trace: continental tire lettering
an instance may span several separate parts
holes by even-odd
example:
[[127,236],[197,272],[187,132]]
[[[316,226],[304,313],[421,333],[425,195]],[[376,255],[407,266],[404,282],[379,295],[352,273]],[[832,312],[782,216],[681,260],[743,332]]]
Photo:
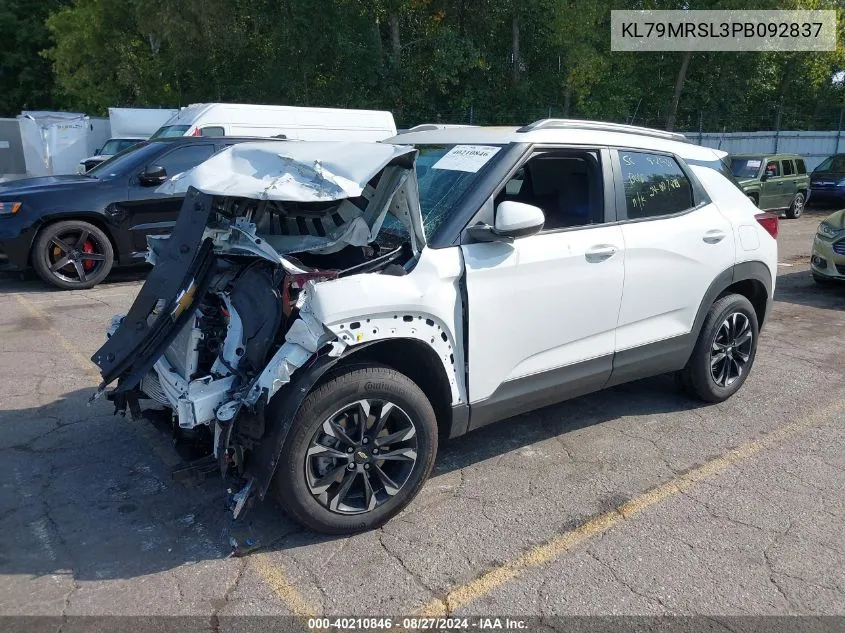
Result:
[[367,382],[364,386],[364,391],[385,391],[390,389],[389,383],[381,383]]

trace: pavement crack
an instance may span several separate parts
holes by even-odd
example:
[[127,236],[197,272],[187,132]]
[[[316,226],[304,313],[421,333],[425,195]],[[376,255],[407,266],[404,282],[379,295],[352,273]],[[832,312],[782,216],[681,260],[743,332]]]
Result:
[[384,531],[384,527],[378,529],[377,536],[379,544],[388,556],[396,560],[402,568],[418,585],[422,587],[432,595],[435,595],[435,591],[425,582],[423,581],[415,571],[406,564],[400,555],[392,551],[387,546],[384,541],[384,536],[391,536]]
[[776,535],[768,546],[763,551],[763,557],[769,576],[769,580],[771,584],[783,598],[789,608],[794,609],[793,603],[783,588],[775,577],[776,573],[774,565],[771,556],[771,550],[778,545],[788,535],[794,524],[791,521],[786,530]]
[[657,457],[661,460],[669,471],[676,476],[682,473],[681,471],[674,467],[665,456],[663,450],[653,439],[639,435],[635,433],[631,433],[626,430],[614,427],[610,427],[615,431],[621,435],[629,438],[646,442],[652,445],[657,453]]
[[720,514],[712,509],[707,502],[701,500],[693,496],[687,490],[681,490],[680,494],[685,498],[704,509],[712,518],[728,522],[737,525],[758,531],[767,532],[777,532],[776,530],[768,529],[733,518],[726,515]]
[[[237,589],[247,569],[249,560],[246,556],[240,559],[238,571],[235,578],[226,590],[221,600],[214,600],[214,608],[210,618],[210,626],[213,633],[220,633],[220,611],[228,605],[232,596]],[[184,598],[181,587],[177,580],[177,586],[180,596],[180,601]]]
[[620,576],[612,566],[603,560],[588,547],[585,550],[586,554],[607,570],[615,580],[633,594],[644,599],[653,604],[657,604],[667,612],[671,611],[659,596],[653,596],[642,592],[634,588],[630,583]]

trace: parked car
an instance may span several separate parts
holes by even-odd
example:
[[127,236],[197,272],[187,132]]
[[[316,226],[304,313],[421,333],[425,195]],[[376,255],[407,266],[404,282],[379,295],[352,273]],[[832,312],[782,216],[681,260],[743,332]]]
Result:
[[845,154],[836,154],[825,159],[814,169],[810,177],[812,197],[814,201],[822,202],[845,203]]
[[731,156],[731,171],[748,197],[763,211],[778,211],[785,210],[788,218],[797,218],[802,214],[809,195],[810,182],[803,157],[791,154],[739,154]]
[[84,174],[109,158],[145,140],[144,138],[111,138],[104,144],[102,148],[96,150],[94,155],[84,159],[80,163],[77,169],[77,173]]
[[385,524],[414,498],[430,473],[440,437],[455,437],[498,420],[609,386],[665,372],[678,372],[680,382],[694,397],[717,403],[736,393],[752,370],[760,331],[772,302],[777,262],[777,216],[760,212],[725,174],[724,153],[687,143],[680,135],[635,127],[564,120],[546,120],[521,128],[456,128],[409,132],[384,143],[289,143],[280,151],[267,143],[246,143],[225,150],[180,179],[187,192],[181,215],[169,239],[150,238],[153,269],[128,314],[113,319],[107,342],[92,357],[104,377],[98,395],[117,380],[108,396],[118,408],[139,416],[147,398],[171,410],[177,430],[206,440],[211,459],[229,477],[234,517],[271,489],[296,520],[318,531],[344,534]]
[[31,267],[46,282],[62,289],[80,289],[93,287],[105,278],[114,265],[129,265],[143,263],[149,235],[167,233],[173,226],[182,204],[181,196],[174,197],[156,190],[167,178],[190,169],[225,148],[248,139],[230,137],[218,139],[189,137],[142,142],[105,161],[86,174],[33,178],[13,181],[0,185],[0,270],[25,270]]
[[382,111],[245,104],[212,103],[208,104],[193,104],[182,109],[153,134],[152,138],[179,136],[228,136],[279,137],[295,140],[348,140],[379,141],[393,136],[397,133],[392,112]]
[[826,217],[819,225],[814,240],[811,261],[811,270],[814,280],[820,284],[826,284],[837,281],[845,283],[845,210],[840,210]]

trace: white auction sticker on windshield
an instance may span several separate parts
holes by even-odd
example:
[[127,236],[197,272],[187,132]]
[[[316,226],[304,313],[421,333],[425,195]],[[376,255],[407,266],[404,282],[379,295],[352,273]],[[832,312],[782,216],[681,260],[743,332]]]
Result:
[[750,168],[758,168],[761,164],[761,160],[748,160],[747,163],[747,167]]
[[480,170],[500,149],[500,147],[476,145],[456,145],[433,165],[431,169],[438,169],[460,171],[474,173]]

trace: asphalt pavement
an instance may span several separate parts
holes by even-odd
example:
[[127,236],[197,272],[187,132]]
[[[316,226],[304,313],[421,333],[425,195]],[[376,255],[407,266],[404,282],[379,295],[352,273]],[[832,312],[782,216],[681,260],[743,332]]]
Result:
[[845,287],[816,287],[807,269],[812,236],[824,212],[809,211],[803,218],[781,221],[780,259],[775,308],[763,332],[754,368],[742,391],[724,404],[702,405],[680,394],[669,376],[643,380],[507,420],[442,445],[433,476],[410,507],[382,529],[350,537],[328,538],[301,529],[271,500],[256,508],[247,527],[262,548],[243,558],[229,557],[225,494],[219,479],[191,485],[173,482],[169,473],[182,460],[166,433],[149,424],[114,415],[107,401],[86,404],[99,378],[88,358],[99,346],[111,315],[127,310],[143,281],[143,272],[122,272],[91,291],[55,292],[34,279],[0,276],[0,595],[0,615],[195,615],[212,630],[227,615],[419,614],[576,615],[650,614],[763,615],[845,615],[845,362]]

